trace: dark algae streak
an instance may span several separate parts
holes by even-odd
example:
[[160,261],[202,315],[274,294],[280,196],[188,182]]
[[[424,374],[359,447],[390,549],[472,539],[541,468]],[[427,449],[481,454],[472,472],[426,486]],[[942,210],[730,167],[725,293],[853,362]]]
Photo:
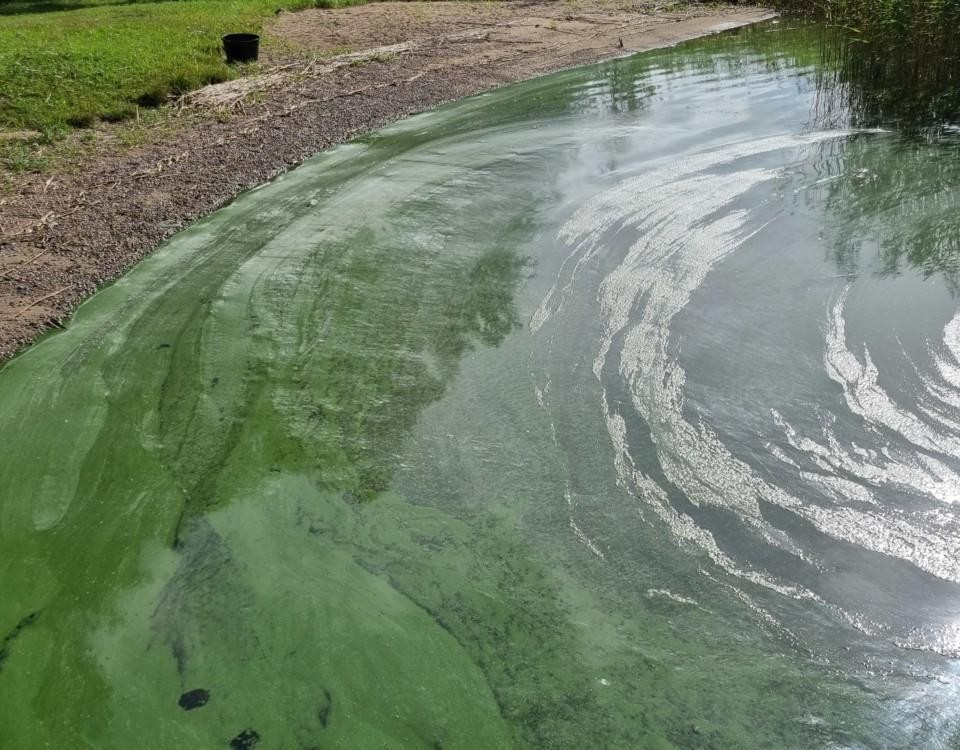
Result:
[[200,688],[185,691],[181,694],[178,700],[178,705],[187,712],[205,706],[210,698],[210,694],[208,690]]
[[317,711],[317,717],[322,728],[326,729],[330,721],[331,715],[333,708],[333,698],[329,690],[325,689],[323,691],[323,700],[320,704]]
[[40,611],[35,611],[22,618],[0,641],[0,670],[2,670],[4,663],[10,654],[10,650],[15,640],[21,635],[24,630],[32,625],[36,622],[40,615]]
[[862,118],[822,54],[830,32],[811,22],[780,21],[598,66],[552,75],[429,112],[318,156],[197,223],[83,306],[70,324],[0,370],[0,425],[7,440],[0,463],[0,744],[18,748],[91,746],[103,750],[330,748],[950,748],[958,746],[960,559],[960,323],[957,317],[957,139],[947,125],[925,132]]
[[259,743],[261,738],[259,734],[253,729],[248,728],[239,733],[237,736],[230,740],[229,745],[232,750],[253,750]]

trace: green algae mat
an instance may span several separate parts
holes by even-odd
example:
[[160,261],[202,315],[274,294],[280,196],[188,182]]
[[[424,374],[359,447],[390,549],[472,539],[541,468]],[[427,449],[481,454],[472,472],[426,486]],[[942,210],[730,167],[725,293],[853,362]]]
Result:
[[912,140],[889,128],[854,128],[842,107],[820,118],[829,78],[818,65],[818,28],[775,23],[518,85],[427,113],[319,156],[184,231],[81,308],[67,330],[48,337],[0,371],[0,745],[4,748],[258,748],[834,748],[955,747],[958,738],[960,610],[960,326],[956,253],[960,147],[948,128],[939,139]]

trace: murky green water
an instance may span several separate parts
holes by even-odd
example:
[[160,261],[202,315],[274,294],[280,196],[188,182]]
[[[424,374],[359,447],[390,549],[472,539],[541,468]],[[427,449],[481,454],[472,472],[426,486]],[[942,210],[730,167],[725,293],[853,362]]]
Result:
[[818,81],[816,29],[769,24],[669,50],[550,77],[442,108],[320,157],[197,224],[85,305],[67,331],[50,337],[0,372],[0,745],[4,748],[877,748],[956,747],[960,736],[960,349],[958,215],[960,144],[948,126],[937,139],[906,138],[894,130],[852,130]]

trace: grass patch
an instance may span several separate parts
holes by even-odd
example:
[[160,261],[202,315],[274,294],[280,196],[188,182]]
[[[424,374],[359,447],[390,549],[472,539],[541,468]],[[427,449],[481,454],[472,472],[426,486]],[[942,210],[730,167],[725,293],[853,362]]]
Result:
[[0,145],[0,155],[4,168],[14,173],[33,172],[44,172],[50,163],[43,147],[34,143],[24,143],[14,142]]
[[86,127],[99,120],[114,121],[133,117],[137,107],[154,106],[167,100],[170,96],[233,77],[237,73],[223,62],[219,37],[228,32],[261,30],[264,20],[275,15],[278,8],[295,9],[319,4],[311,0],[170,0],[122,3],[106,0],[26,2],[16,0],[0,5],[0,128],[43,130],[61,126]]
[[[256,66],[227,66],[222,56],[221,35],[239,31],[261,32],[265,21],[275,16],[278,10],[292,11],[308,7],[336,7],[367,2],[359,0],[0,0],[0,193],[8,193],[15,174],[71,170],[88,154],[106,142],[121,150],[151,141],[183,124],[170,122],[169,111],[155,108],[176,95],[212,83],[251,73]],[[267,37],[262,44],[284,52],[284,42]],[[121,128],[104,128],[97,123],[124,122]]]
[[169,109],[153,109],[137,108],[136,116],[116,125],[99,123],[91,128],[76,129],[68,127],[52,128],[30,135],[24,132],[23,137],[5,138],[0,130],[0,194],[8,192],[15,183],[17,175],[32,173],[44,174],[73,172],[84,167],[90,157],[99,151],[117,154],[139,146],[161,140],[195,124],[197,117],[196,113],[175,113]]

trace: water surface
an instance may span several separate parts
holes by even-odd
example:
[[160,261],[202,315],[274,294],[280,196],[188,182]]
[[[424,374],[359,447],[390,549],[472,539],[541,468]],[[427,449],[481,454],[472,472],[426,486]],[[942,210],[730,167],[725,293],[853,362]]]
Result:
[[770,23],[663,51],[538,79],[426,113],[318,157],[198,223],[82,307],[67,331],[49,337],[0,372],[0,736],[5,747],[148,748],[645,748],[956,747],[960,704],[960,326],[956,220],[960,166],[955,127],[923,139],[892,127],[863,127],[825,86],[816,27]]

